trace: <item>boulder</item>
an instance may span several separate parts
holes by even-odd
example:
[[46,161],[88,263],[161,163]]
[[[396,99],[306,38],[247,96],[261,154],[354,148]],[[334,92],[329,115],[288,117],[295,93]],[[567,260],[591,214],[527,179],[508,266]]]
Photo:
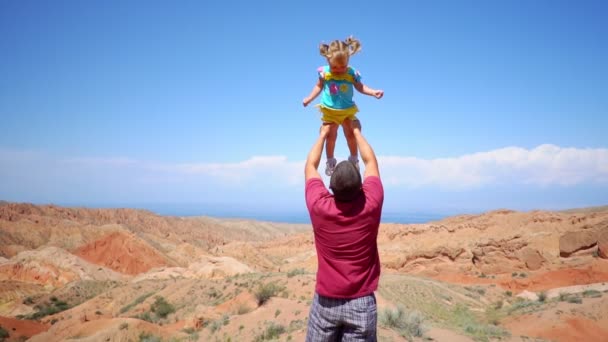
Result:
[[537,270],[541,268],[546,259],[540,254],[538,250],[528,247],[524,247],[518,254],[518,258],[523,262],[524,262],[526,267],[530,270]]
[[608,259],[608,228],[604,228],[603,230],[598,233],[597,243],[598,245],[598,256],[604,259]]
[[568,257],[578,251],[588,249],[596,245],[597,241],[597,232],[593,231],[577,231],[573,232],[569,232],[565,234],[560,237],[559,241],[560,257]]

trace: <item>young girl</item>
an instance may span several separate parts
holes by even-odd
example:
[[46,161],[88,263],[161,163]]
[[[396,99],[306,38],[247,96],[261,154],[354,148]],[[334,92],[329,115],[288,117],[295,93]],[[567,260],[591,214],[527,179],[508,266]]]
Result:
[[342,125],[350,153],[348,160],[352,162],[358,167],[358,153],[357,146],[353,133],[342,124],[347,119],[354,120],[358,109],[353,99],[353,88],[363,94],[375,97],[379,99],[383,97],[383,91],[370,88],[363,84],[359,72],[355,69],[349,66],[349,57],[360,51],[361,45],[359,40],[349,37],[345,41],[335,40],[328,44],[320,44],[320,54],[327,59],[328,65],[318,68],[318,81],[307,98],[302,101],[305,107],[311,102],[322,92],[321,102],[318,106],[322,114],[322,122],[329,124],[333,124],[326,141],[326,154],[327,160],[325,174],[331,176],[337,163],[334,154],[338,125]]

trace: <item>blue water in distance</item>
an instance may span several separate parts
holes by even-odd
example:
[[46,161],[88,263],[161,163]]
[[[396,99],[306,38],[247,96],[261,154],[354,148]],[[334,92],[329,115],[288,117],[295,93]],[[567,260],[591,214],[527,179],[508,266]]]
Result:
[[[108,208],[112,209],[121,208],[139,209],[147,210],[162,216],[194,217],[199,216],[205,216],[217,218],[238,219],[245,219],[261,221],[301,224],[310,224],[310,219],[305,207],[301,210],[288,210],[278,211],[271,208],[261,209],[254,209],[231,205],[209,204],[200,204],[188,203],[184,204],[164,203],[152,203],[140,204],[126,203],[120,204],[114,203],[110,204],[106,203],[53,203],[56,205],[68,207],[101,208]],[[398,223],[402,224],[425,223],[439,220],[458,213],[399,212],[384,210],[382,214],[381,223]]]
[[[309,215],[307,211],[290,211],[278,212],[259,210],[249,210],[241,208],[233,208],[229,209],[221,208],[207,208],[203,206],[175,205],[165,205],[159,206],[155,205],[141,206],[141,208],[152,211],[160,215],[171,216],[207,216],[219,218],[249,219],[261,221],[265,221],[289,223],[310,223]],[[416,223],[424,223],[439,220],[451,215],[444,214],[428,213],[409,213],[383,212],[381,221],[384,223],[399,223],[403,224]]]

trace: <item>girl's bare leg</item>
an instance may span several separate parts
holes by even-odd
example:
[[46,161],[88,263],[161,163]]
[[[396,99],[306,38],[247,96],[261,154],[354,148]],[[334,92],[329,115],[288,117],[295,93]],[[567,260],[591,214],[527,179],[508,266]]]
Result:
[[330,131],[326,139],[326,153],[327,159],[325,173],[328,177],[332,175],[336,165],[337,161],[334,156],[335,144],[336,144],[337,136],[338,125],[334,124],[330,124],[331,126]]
[[355,158],[355,160],[358,160],[358,149],[356,140],[352,130],[350,127],[350,122],[345,122],[342,123],[342,125],[343,131],[346,139],[350,154],[351,158]]
[[[334,154],[337,137],[337,133],[338,127],[336,124],[324,123],[326,124],[330,124],[331,128],[329,133],[326,139],[326,156],[328,160],[334,158]],[[353,138],[354,140],[354,136],[353,134]]]

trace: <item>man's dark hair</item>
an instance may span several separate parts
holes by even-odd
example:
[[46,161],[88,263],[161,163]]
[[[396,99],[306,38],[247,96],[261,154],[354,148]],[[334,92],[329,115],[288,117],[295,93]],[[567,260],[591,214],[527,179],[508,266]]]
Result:
[[345,202],[349,202],[357,198],[362,192],[362,182],[361,175],[355,164],[347,160],[337,164],[333,173],[330,179],[330,188],[334,194],[334,198],[338,201]]

